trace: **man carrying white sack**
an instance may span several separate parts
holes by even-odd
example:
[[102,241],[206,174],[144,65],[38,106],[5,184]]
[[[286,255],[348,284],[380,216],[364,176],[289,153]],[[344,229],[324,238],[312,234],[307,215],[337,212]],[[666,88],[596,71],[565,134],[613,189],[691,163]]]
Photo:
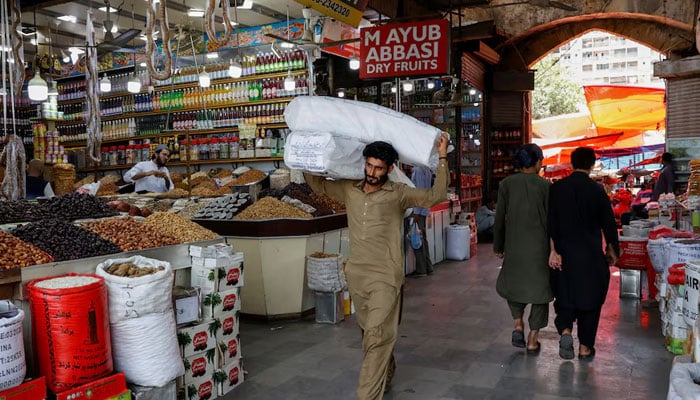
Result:
[[445,135],[441,135],[438,142],[439,163],[433,188],[427,189],[411,188],[403,184],[388,181],[388,175],[393,169],[399,155],[391,144],[381,141],[368,144],[364,149],[365,165],[365,180],[346,180],[328,181],[322,177],[305,174],[306,181],[314,191],[326,194],[346,204],[350,238],[350,255],[345,271],[349,290],[355,305],[357,320],[363,332],[363,345],[364,357],[360,373],[357,394],[358,399],[367,400],[381,399],[393,364],[392,352],[397,336],[400,308],[400,292],[404,282],[401,226],[405,210],[415,206],[428,208],[445,199],[447,194],[448,174],[446,157],[448,140]]

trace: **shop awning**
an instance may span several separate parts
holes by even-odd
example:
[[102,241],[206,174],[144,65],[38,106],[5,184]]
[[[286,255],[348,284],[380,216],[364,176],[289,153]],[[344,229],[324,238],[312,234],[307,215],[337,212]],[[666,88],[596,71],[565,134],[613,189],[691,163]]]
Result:
[[643,132],[649,130],[660,130],[665,129],[666,106],[665,101],[665,89],[660,88],[608,85],[592,85],[584,87],[584,93],[591,116],[597,130],[601,134],[607,131],[628,132]]

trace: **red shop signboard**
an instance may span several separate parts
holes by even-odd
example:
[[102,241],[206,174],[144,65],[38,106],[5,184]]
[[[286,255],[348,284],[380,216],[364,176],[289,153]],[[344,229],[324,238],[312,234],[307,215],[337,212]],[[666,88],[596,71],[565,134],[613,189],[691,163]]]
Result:
[[360,79],[366,79],[371,78],[444,74],[448,72],[449,30],[449,22],[444,19],[406,23],[390,24],[374,27],[362,28],[360,32]]

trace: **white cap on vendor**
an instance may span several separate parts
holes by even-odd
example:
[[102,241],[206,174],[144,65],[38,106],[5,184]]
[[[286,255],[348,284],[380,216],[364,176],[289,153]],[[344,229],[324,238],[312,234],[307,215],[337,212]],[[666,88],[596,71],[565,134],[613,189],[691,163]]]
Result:
[[160,153],[163,150],[168,150],[168,146],[165,144],[160,144],[155,148],[154,153],[156,154]]

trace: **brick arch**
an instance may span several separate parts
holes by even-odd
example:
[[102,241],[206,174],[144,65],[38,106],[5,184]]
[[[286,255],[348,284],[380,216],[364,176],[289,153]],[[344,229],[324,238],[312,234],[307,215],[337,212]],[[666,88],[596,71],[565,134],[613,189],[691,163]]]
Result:
[[591,30],[603,30],[639,42],[667,56],[687,51],[694,47],[695,35],[692,26],[675,20],[652,15],[621,12],[593,14],[564,18],[534,27],[506,41],[495,49],[502,55],[497,69],[510,70],[523,70],[528,69],[552,50],[573,39]]

